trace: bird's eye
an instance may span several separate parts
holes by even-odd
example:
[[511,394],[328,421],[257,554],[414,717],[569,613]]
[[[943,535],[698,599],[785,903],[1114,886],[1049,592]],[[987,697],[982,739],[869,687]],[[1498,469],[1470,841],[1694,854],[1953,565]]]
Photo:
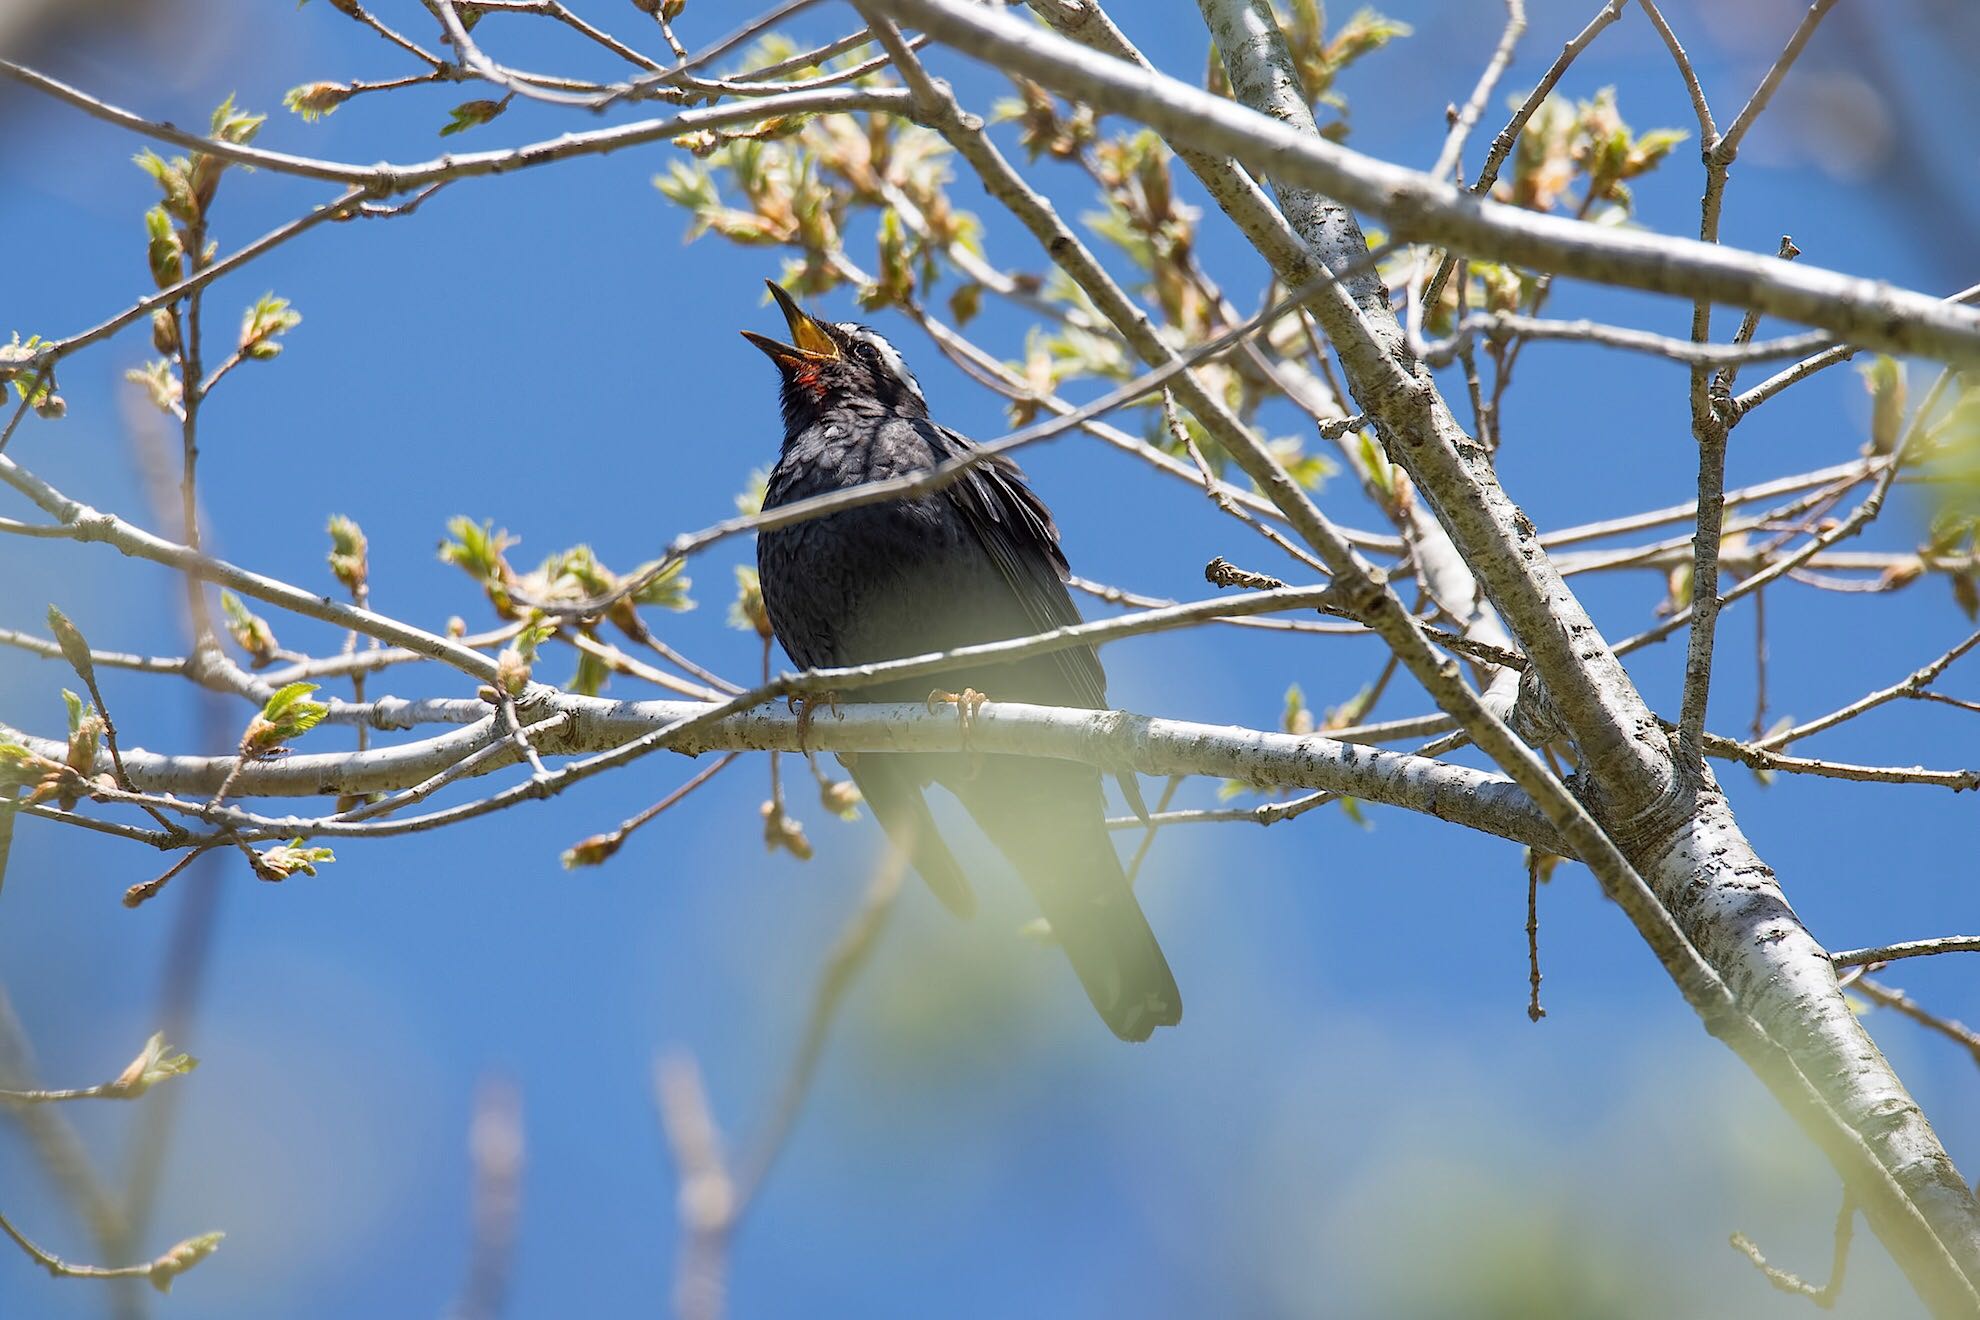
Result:
[[862,340],[857,343],[854,351],[859,358],[869,364],[877,365],[879,361],[879,355],[877,349],[871,342]]

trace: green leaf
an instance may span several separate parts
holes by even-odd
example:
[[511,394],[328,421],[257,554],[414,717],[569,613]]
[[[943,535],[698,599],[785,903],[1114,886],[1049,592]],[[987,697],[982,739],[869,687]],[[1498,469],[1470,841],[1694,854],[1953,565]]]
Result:
[[282,97],[285,108],[298,115],[307,123],[312,123],[332,113],[353,94],[353,89],[345,84],[333,82],[312,82],[292,88]]
[[491,121],[507,109],[507,97],[500,100],[470,100],[454,107],[449,112],[449,123],[439,130],[439,135],[446,136],[457,134]]
[[727,620],[730,626],[743,631],[753,631],[765,639],[773,636],[763,599],[757,569],[739,564],[735,569],[738,595],[728,611]]
[[1293,683],[1285,693],[1281,722],[1282,731],[1290,734],[1303,735],[1313,732],[1314,718],[1311,710],[1307,707],[1303,691],[1299,684]]
[[229,634],[250,657],[253,667],[262,668],[276,660],[279,647],[276,639],[265,619],[250,612],[237,595],[230,591],[222,590],[220,598],[224,620]]
[[766,495],[770,471],[768,467],[752,468],[743,490],[735,496],[734,503],[739,513],[745,516],[753,516],[761,512]]
[[241,742],[242,754],[253,757],[266,757],[279,751],[289,742],[317,726],[327,714],[328,706],[308,699],[309,695],[318,690],[318,685],[299,681],[284,686],[271,695],[261,710],[250,722]]
[[[677,559],[665,564],[657,575],[635,592],[631,599],[635,605],[661,608],[681,613],[693,609],[695,603],[687,594],[692,584],[691,579],[684,573],[685,561]],[[636,578],[648,571],[651,565],[642,565],[632,574]]]
[[236,107],[233,94],[231,92],[214,111],[211,120],[210,137],[236,145],[246,145],[251,142],[266,119],[266,115],[252,115]]
[[567,690],[581,696],[597,696],[610,679],[610,669],[603,660],[589,652],[579,652],[577,667],[567,686]]
[[327,561],[334,577],[355,596],[363,592],[368,584],[368,541],[360,526],[346,515],[332,514],[326,527],[332,542]]
[[463,515],[449,520],[447,527],[453,538],[442,542],[439,551],[440,560],[461,568],[472,576],[485,581],[498,580],[506,568],[505,551],[520,542],[506,531],[494,532],[492,521],[486,520],[478,524]]
[[155,283],[161,289],[176,283],[183,277],[183,246],[182,241],[163,204],[150,207],[144,214],[147,240],[147,261]]
[[302,318],[286,299],[278,298],[271,292],[264,295],[245,311],[238,342],[239,349],[251,360],[267,360],[279,355],[283,348],[277,337],[298,325]]

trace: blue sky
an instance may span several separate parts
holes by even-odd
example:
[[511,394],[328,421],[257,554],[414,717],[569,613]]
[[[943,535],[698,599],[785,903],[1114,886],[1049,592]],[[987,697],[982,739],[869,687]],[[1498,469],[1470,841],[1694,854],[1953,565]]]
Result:
[[[733,1313],[1159,1315],[1800,1314],[1724,1245],[1740,1229],[1790,1267],[1821,1274],[1837,1195],[1832,1175],[1733,1057],[1704,1036],[1630,928],[1575,867],[1542,892],[1546,1021],[1527,1022],[1521,858],[1515,846],[1382,809],[1362,829],[1331,809],[1286,826],[1174,829],[1156,843],[1140,887],[1189,1004],[1183,1028],[1131,1049],[1105,1035],[1060,962],[1012,934],[1031,913],[1006,873],[986,875],[984,912],[960,925],[916,886],[847,1008],[808,1109],[734,1249]],[[0,974],[53,1085],[110,1077],[154,1027],[156,985],[174,923],[200,883],[218,885],[219,917],[164,1196],[147,1250],[211,1227],[230,1238],[159,1310],[210,1317],[434,1314],[459,1291],[468,1234],[467,1124],[478,1079],[503,1076],[521,1089],[528,1159],[511,1315],[641,1314],[663,1307],[674,1267],[676,1181],[650,1102],[655,1054],[693,1052],[732,1150],[747,1144],[789,1059],[816,972],[881,851],[877,829],[828,821],[799,776],[793,802],[819,851],[809,864],[761,849],[762,760],[739,763],[597,870],[562,871],[558,852],[656,799],[695,768],[660,756],[570,794],[437,835],[342,847],[322,876],[268,887],[228,864],[131,913],[116,898],[158,867],[149,851],[23,822],[0,904]],[[271,288],[304,314],[281,359],[240,369],[210,403],[202,450],[213,545],[234,561],[326,591],[324,519],[345,512],[370,534],[376,605],[427,625],[487,618],[474,586],[432,554],[449,516],[489,517],[523,538],[522,560],[583,540],[619,567],[716,518],[777,443],[772,374],[735,330],[776,328],[759,289],[777,254],[682,238],[685,218],[649,185],[672,153],[649,148],[453,187],[410,218],[326,226],[217,288],[215,325]],[[1757,128],[1735,172],[1724,237],[1762,251],[1790,232],[1810,261],[1933,291],[1971,282],[1972,115],[1868,94],[1892,66],[1950,81],[1972,24],[1923,3],[1888,31],[1843,5],[1803,60],[1809,93]],[[392,51],[328,7],[187,3],[173,26],[39,52],[42,67],[145,113],[198,124],[225,93],[271,116],[262,144],[357,162],[518,143],[587,125],[528,104],[459,139],[433,136],[459,91],[359,100],[312,126],[278,108],[290,85],[406,72]],[[1754,779],[1722,770],[1743,824],[1818,937],[1837,947],[1970,929],[1974,801],[1929,790]],[[9,89],[0,155],[0,328],[59,335],[97,321],[147,289],[140,216],[153,197],[128,135]],[[1505,418],[1504,483],[1543,529],[1683,501],[1693,481],[1682,372],[1640,359],[1543,344],[1528,351]],[[1079,573],[1154,594],[1194,599],[1212,554],[1275,568],[1266,549],[1190,491],[1085,438],[1066,438],[1025,456]],[[1293,680],[1318,707],[1347,699],[1380,665],[1372,645],[1221,630],[1139,640],[1106,652],[1113,699],[1129,710],[1270,727]],[[1773,710],[1808,717],[1903,675],[1966,633],[1942,581],[1883,597],[1770,592]],[[1418,33],[1348,74],[1354,147],[1426,166],[1498,29],[1498,6],[1395,2]],[[121,373],[152,353],[139,329],[65,365],[66,422],[27,425],[9,453],[74,496],[152,526],[138,460],[163,444]],[[0,626],[35,628],[54,599],[104,648],[179,650],[176,583],[99,547],[6,542]],[[1858,378],[1839,369],[1771,403],[1735,433],[1732,483],[1851,458],[1868,432]],[[1800,5],[1672,5],[1724,120],[1751,87]],[[1655,35],[1633,11],[1569,75],[1571,95],[1613,84],[1635,128],[1691,123]],[[1895,1018],[1871,1026],[1958,1159],[1976,1150],[1973,1061]],[[1905,706],[1811,744],[1839,758],[1972,765],[1971,717]],[[668,638],[733,676],[755,672],[756,641],[722,624],[741,543],[692,565],[700,610],[664,621]],[[12,1129],[0,1128],[0,1209],[64,1255],[90,1250]],[[130,744],[185,750],[199,737],[198,701],[179,686],[114,677],[106,695]],[[213,222],[226,251],[331,194],[296,179],[230,173]],[[891,315],[883,318],[944,420],[984,438],[1002,431],[1002,407]],[[1188,4],[1120,8],[1131,35],[1166,68],[1199,70],[1206,42]],[[57,666],[0,654],[0,720],[47,731],[60,722]],[[0,1250],[0,1298],[37,1317],[93,1313],[96,1284],[54,1281]],[[1692,233],[1699,179],[1689,144],[1638,190],[1644,224]],[[1737,732],[1752,706],[1751,612],[1731,609],[1713,723]],[[1664,589],[1652,574],[1575,580],[1611,637],[1635,630]],[[1683,333],[1688,306],[1572,288],[1551,309]],[[1508,89],[1528,85],[1592,6],[1538,0]],[[590,67],[555,31],[491,18],[481,35],[529,67]],[[1903,1283],[1866,1236],[1841,1312],[1890,1316]],[[1969,972],[1915,965],[1890,978],[1955,1017],[1980,1015]],[[1204,260],[1241,301],[1263,286],[1263,267],[1206,217]],[[74,1112],[102,1168],[121,1169],[135,1112],[110,1105]],[[993,258],[1039,270],[1037,251],[967,182]],[[1681,641],[1631,661],[1653,705],[1675,707]],[[1867,546],[1915,545],[1925,510],[1905,493]],[[1025,318],[992,306],[971,330],[1015,358]],[[940,62],[976,108],[1002,93],[996,79],[954,58]],[[1045,172],[1062,213],[1090,207],[1090,184]],[[283,643],[322,652],[338,638],[277,617]],[[725,31],[729,16],[703,2],[685,20],[695,42]],[[1372,521],[1343,482],[1322,500],[1347,521]],[[593,3],[585,11],[630,39],[640,15]],[[793,26],[816,37],[850,26],[831,11]],[[407,677],[401,692],[453,691],[445,675]],[[411,4],[380,11],[426,37]]]

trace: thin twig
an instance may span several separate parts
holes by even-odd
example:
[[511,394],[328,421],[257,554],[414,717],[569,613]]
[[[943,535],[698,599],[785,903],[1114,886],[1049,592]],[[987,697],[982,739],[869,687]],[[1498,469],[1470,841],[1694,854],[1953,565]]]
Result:
[[1848,1255],[1852,1241],[1856,1206],[1853,1196],[1845,1189],[1833,1232],[1831,1273],[1827,1282],[1819,1286],[1813,1285],[1791,1273],[1769,1264],[1756,1245],[1746,1234],[1736,1232],[1730,1236],[1731,1245],[1747,1257],[1772,1286],[1784,1292],[1804,1297],[1823,1309],[1833,1309],[1844,1285]]

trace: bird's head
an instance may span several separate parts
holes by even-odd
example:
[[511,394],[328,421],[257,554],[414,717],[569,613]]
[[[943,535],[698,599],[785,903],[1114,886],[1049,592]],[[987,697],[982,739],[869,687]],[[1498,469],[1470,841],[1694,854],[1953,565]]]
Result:
[[788,322],[791,342],[787,343],[746,330],[741,334],[776,363],[782,378],[782,402],[787,426],[795,429],[833,405],[850,405],[888,413],[927,415],[927,406],[919,384],[897,350],[881,335],[862,324],[825,322],[809,315],[778,283],[765,281]]

